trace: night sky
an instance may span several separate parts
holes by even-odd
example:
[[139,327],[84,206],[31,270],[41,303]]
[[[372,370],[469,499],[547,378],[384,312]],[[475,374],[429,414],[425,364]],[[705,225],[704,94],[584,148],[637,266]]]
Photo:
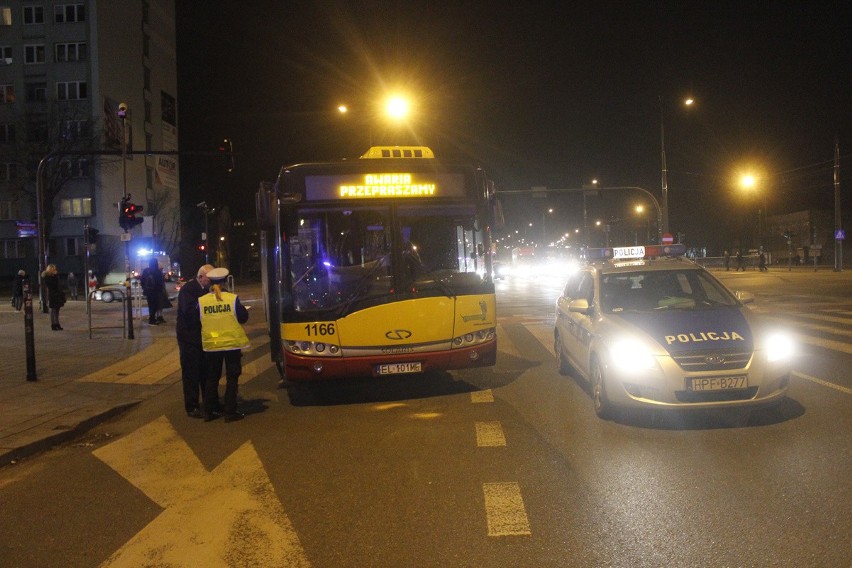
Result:
[[[442,158],[473,160],[481,164],[500,189],[577,188],[597,177],[604,186],[642,186],[660,196],[660,109],[665,128],[671,229],[685,232],[693,245],[721,246],[747,223],[761,198],[766,198],[770,214],[815,207],[833,208],[832,164],[835,140],[840,144],[841,165],[848,165],[852,152],[852,24],[848,2],[719,2],[568,3],[559,9],[551,2],[319,2],[178,0],[179,127],[182,150],[214,149],[225,136],[234,142],[237,169],[229,175],[221,163],[201,158],[182,158],[181,181],[185,204],[229,205],[237,216],[253,216],[254,192],[261,180],[273,180],[281,166],[298,162],[358,156],[372,143],[429,145]],[[575,196],[511,202],[507,224],[524,227],[549,206],[556,210],[553,226],[573,227],[582,222],[582,202]],[[375,116],[374,104],[388,92],[400,90],[415,101],[410,126],[393,129]],[[612,193],[589,200],[589,217],[626,218],[639,194]],[[760,171],[760,198],[733,191],[734,172],[746,169]],[[842,169],[843,205],[849,209],[852,172]],[[335,108],[343,101],[352,109],[344,119]],[[688,110],[679,102],[689,94],[698,102]]]

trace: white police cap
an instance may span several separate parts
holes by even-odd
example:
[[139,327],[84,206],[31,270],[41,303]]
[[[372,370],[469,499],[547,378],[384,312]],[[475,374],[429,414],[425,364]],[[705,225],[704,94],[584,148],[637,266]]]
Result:
[[207,272],[206,276],[212,281],[220,281],[226,279],[229,274],[229,270],[226,268],[215,268]]

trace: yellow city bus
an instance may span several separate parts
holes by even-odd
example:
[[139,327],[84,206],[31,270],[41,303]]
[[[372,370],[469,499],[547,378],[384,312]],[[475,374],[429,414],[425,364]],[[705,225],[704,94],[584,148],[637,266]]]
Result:
[[405,374],[494,365],[496,358],[496,308],[491,258],[491,232],[495,206],[494,191],[481,168],[467,164],[449,164],[436,159],[428,147],[373,147],[359,159],[324,163],[304,163],[282,168],[275,185],[262,185],[257,196],[262,268],[273,358],[288,381]]

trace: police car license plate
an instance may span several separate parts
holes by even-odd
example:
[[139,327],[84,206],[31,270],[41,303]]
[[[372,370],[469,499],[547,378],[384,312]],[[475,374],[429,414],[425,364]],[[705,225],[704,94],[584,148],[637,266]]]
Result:
[[748,387],[747,376],[732,376],[730,377],[712,377],[692,378],[689,383],[689,390],[694,391],[705,391],[726,390],[743,389]]
[[405,363],[394,363],[377,365],[376,370],[378,375],[402,374],[411,373],[418,373],[422,371],[422,367],[421,362],[407,362]]

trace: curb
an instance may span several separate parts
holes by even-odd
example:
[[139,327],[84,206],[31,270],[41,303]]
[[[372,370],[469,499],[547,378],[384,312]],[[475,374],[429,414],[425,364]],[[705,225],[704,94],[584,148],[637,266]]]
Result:
[[55,434],[44,437],[15,448],[4,451],[0,450],[0,468],[12,464],[19,460],[29,457],[70,441],[79,437],[95,427],[113,418],[118,416],[140,404],[141,399],[117,405],[91,415],[71,426],[57,425]]

